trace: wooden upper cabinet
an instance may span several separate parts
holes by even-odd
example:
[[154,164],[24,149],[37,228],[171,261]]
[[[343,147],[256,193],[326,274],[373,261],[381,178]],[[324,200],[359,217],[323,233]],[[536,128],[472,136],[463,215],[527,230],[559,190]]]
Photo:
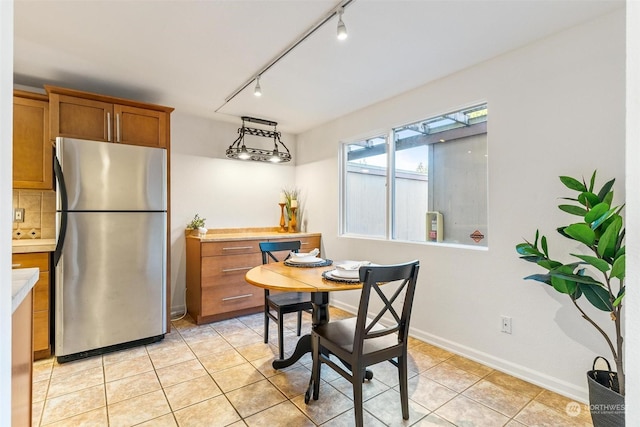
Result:
[[140,108],[122,105],[114,105],[114,111],[116,119],[116,142],[122,143],[167,148],[167,113],[159,111]]
[[51,140],[58,136],[163,148],[167,148],[170,136],[169,121],[169,116],[173,108],[73,90],[45,85],[45,88],[49,94],[50,110]]
[[13,101],[13,188],[20,189],[38,189],[49,190],[53,189],[53,149],[49,139],[49,109],[48,98],[44,95],[15,90]]
[[64,137],[102,141],[111,141],[111,127],[110,123],[113,112],[113,105],[109,103],[88,99],[56,94],[50,94],[51,116],[51,138],[54,139],[59,136]]

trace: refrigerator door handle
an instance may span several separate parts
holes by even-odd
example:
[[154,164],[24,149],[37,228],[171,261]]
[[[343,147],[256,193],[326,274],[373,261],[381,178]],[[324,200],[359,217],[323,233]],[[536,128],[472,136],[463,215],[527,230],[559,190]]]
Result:
[[56,267],[61,257],[66,234],[68,201],[64,177],[60,163],[56,156],[54,159],[54,170],[55,176],[58,182],[58,190],[61,203],[60,209],[61,217],[60,227],[54,253],[54,267]]

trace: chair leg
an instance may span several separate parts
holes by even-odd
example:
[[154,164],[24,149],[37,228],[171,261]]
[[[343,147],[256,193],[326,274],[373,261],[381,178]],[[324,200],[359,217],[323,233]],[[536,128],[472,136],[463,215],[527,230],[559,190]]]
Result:
[[297,336],[300,336],[301,334],[302,315],[302,311],[298,311],[297,314]]
[[312,355],[313,359],[312,370],[313,392],[313,399],[318,401],[319,394],[319,390],[321,374],[321,366],[322,364],[320,356],[320,339],[316,336],[312,336]]
[[356,427],[363,427],[363,397],[362,386],[363,380],[365,373],[364,367],[359,366],[354,370],[352,370],[352,383],[353,387],[354,403],[355,421]]
[[279,355],[280,359],[284,359],[284,333],[283,314],[279,312],[278,315],[278,339]]
[[268,312],[269,308],[265,301],[264,321],[264,344],[268,343],[269,327],[269,323],[270,319],[268,315]]
[[408,395],[408,389],[407,366],[407,362],[406,351],[405,355],[398,357],[398,364],[399,382],[401,402],[402,412],[403,419],[408,420],[409,418]]

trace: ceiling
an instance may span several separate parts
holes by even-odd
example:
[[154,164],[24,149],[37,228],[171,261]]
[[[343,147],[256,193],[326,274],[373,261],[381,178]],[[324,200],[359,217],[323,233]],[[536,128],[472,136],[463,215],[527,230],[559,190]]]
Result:
[[227,98],[316,23],[333,12],[340,2],[336,0],[173,0],[169,1],[149,0],[14,0],[15,21],[14,72],[16,84],[38,87],[51,84],[175,107],[178,112],[238,123],[243,115],[278,121],[278,130],[296,134],[372,104],[394,96],[624,6],[624,0],[355,0],[346,7],[343,18],[350,37],[344,41],[337,41],[335,16],[262,75],[260,82],[263,96],[258,98],[253,95],[254,82],[227,103]]

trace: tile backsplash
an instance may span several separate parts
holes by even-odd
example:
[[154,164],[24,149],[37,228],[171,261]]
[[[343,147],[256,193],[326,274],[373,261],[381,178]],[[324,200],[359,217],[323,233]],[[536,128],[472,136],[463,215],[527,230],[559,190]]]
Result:
[[44,191],[40,190],[13,190],[13,208],[24,208],[24,222],[13,222],[12,239],[55,239],[55,225],[56,197],[55,192],[48,190]]

